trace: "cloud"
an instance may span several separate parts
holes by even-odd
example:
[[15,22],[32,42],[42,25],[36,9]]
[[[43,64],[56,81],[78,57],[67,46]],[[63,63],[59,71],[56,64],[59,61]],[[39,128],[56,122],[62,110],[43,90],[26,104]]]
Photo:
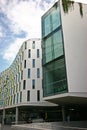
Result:
[[0,39],[3,35],[3,33],[1,25],[0,28]]
[[4,52],[2,52],[2,55],[3,59],[7,60],[9,63],[10,65],[12,63],[15,57],[19,50],[21,46],[25,40],[24,38],[22,39],[18,39],[20,38],[16,39],[14,43],[10,44],[9,46],[5,48]]
[[[2,25],[0,29],[0,36],[4,37],[3,38],[3,43],[0,54],[1,57],[10,64],[12,63],[14,59],[17,54],[19,49],[23,42],[27,39],[33,38],[37,38],[41,37],[41,17],[46,9],[49,7],[52,2],[51,0],[49,4],[49,2],[44,0],[0,0],[0,12],[2,15],[2,17],[0,19],[2,18]],[[0,42],[1,44],[2,42],[2,41]],[[4,28],[4,32],[3,30]]]
[[41,17],[44,12],[44,9],[45,11],[52,2],[52,0],[51,0],[50,4],[49,4],[48,0],[47,2],[44,0],[34,0],[36,1],[31,0],[27,1],[29,0],[12,0],[14,1],[9,0],[9,2],[7,5],[7,0],[5,0],[3,3],[3,0],[1,0],[1,8],[2,10],[10,21],[11,21],[11,24],[9,25],[12,32],[18,34],[16,33],[21,33],[19,32],[24,31],[28,33],[26,34],[30,37],[29,38],[37,37],[41,37]]

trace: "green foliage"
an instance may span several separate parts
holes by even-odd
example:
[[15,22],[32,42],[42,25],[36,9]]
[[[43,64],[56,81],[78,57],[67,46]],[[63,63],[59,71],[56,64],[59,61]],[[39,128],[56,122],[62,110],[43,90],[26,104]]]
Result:
[[[64,13],[68,13],[70,11],[68,10],[74,9],[74,1],[68,0],[62,0],[62,4]],[[78,2],[79,6],[80,15],[83,16],[83,10],[82,3],[79,3]]]

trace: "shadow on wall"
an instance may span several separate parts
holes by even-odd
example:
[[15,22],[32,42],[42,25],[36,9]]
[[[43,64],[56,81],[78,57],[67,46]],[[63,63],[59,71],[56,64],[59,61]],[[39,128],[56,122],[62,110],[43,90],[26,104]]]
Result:
[[[66,0],[62,0],[62,4],[64,13],[68,13],[70,9],[71,11],[73,9],[74,11],[74,1]],[[83,8],[82,3],[78,3],[79,5],[79,11],[82,18],[83,16]]]

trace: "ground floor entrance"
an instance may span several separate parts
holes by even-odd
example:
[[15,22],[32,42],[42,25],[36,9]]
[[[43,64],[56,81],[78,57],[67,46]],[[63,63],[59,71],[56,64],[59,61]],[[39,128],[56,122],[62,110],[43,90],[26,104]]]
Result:
[[9,108],[5,108],[5,109],[0,111],[0,122],[4,123],[5,124],[10,124],[15,123],[13,124],[24,123],[30,123],[30,121],[40,119],[44,121],[49,121],[50,123],[50,121],[54,122],[55,121],[62,120],[62,112],[61,114],[60,109],[57,105],[57,107],[50,107],[34,106],[16,106],[18,107]]
[[68,121],[66,122],[75,121],[86,121],[87,119],[87,106],[85,105],[81,106],[75,105],[59,105],[61,106],[53,107],[49,107],[33,106],[19,106],[11,108],[7,108],[2,110],[0,110],[0,123],[8,124],[12,124],[13,122],[13,124],[24,123],[30,123],[34,120],[36,120],[40,119],[46,122],[63,121]]

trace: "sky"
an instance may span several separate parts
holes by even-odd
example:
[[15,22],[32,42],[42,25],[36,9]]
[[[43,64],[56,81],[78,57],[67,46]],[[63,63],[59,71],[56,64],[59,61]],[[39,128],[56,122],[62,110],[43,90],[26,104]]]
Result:
[[[23,43],[25,41],[32,38],[41,38],[41,17],[46,11],[47,10],[54,4],[56,0],[0,0],[0,72],[1,72],[8,68],[12,63],[17,54],[19,49]],[[87,0],[74,0],[77,1],[82,1],[85,3],[87,3]]]

